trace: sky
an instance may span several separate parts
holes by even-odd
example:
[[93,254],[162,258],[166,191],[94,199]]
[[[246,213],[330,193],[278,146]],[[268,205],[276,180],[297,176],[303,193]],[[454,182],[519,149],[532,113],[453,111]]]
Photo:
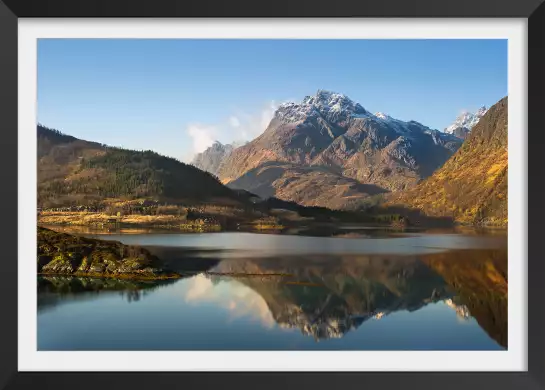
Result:
[[381,112],[402,120],[416,120],[431,128],[442,130],[453,122],[462,111],[474,111],[484,105],[491,106],[507,94],[507,40],[310,40],[96,39],[40,39],[38,43],[38,122],[76,137],[105,144],[139,150],[152,150],[187,162],[217,139],[223,143],[251,140],[263,132],[279,104],[288,101],[299,101],[321,89],[345,94],[371,112]]

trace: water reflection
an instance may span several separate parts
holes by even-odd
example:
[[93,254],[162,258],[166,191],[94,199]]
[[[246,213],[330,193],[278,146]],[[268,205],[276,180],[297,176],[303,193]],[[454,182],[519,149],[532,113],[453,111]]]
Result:
[[502,250],[462,250],[423,256],[422,261],[441,276],[450,289],[456,292],[457,299],[468,308],[469,312],[486,332],[503,347],[507,347],[507,298],[508,288],[507,249]]
[[[396,339],[416,337],[418,331],[413,321],[432,329],[425,337],[435,337],[449,349],[454,344],[446,337],[464,337],[463,326],[478,326],[501,347],[507,348],[507,251],[502,249],[473,249],[414,255],[397,256],[389,255],[300,255],[253,258],[235,258],[209,255],[201,260],[197,254],[179,256],[172,252],[170,260],[180,271],[187,270],[189,275],[182,280],[159,282],[137,282],[82,278],[39,278],[38,309],[43,314],[44,309],[70,303],[96,300],[100,296],[119,296],[122,302],[137,302],[137,307],[124,315],[142,324],[137,333],[130,336],[133,344],[122,346],[126,349],[139,349],[133,341],[144,337],[150,344],[148,349],[162,349],[163,337],[168,338],[168,348],[187,349],[310,349],[317,348],[298,339],[301,346],[293,348],[293,330],[327,348],[344,349],[365,349],[373,346],[358,344],[358,338],[343,342],[349,334],[383,337],[383,345],[377,342],[377,349],[396,349]],[[490,349],[493,345],[473,331],[471,340],[458,340],[462,348],[467,345],[469,349]],[[123,323],[123,308],[115,304],[116,310],[108,309],[109,321]],[[108,304],[82,308],[82,315],[99,316]],[[224,336],[221,342],[211,340],[209,334],[201,335],[203,325],[210,331]],[[172,330],[161,335],[154,334],[157,324]],[[157,322],[147,314],[152,310],[163,322]],[[448,307],[456,316],[450,317],[440,307]],[[419,344],[408,347],[397,346],[402,349],[419,349]],[[51,333],[56,321],[49,317]],[[259,327],[268,331],[257,335]],[[400,318],[396,313],[411,313]],[[100,333],[85,336],[100,338]],[[448,327],[448,336],[440,333]],[[442,349],[440,342],[434,342],[438,349]],[[457,318],[457,324],[453,324],[451,318]],[[123,347],[110,345],[113,350]],[[384,322],[384,326],[370,325]],[[187,332],[175,331],[183,327]]]
[[[378,320],[397,311],[413,312],[431,303],[442,301],[455,310],[460,318],[475,317],[481,326],[502,346],[507,347],[507,285],[506,252],[498,250],[467,250],[417,256],[364,256],[284,257],[280,259],[236,260],[224,260],[212,269],[211,279],[233,281],[234,276],[216,276],[220,274],[238,274],[237,282],[249,287],[263,299],[276,323],[283,328],[296,328],[317,340],[342,337],[346,333],[357,328],[364,322],[370,319]],[[244,277],[244,275],[265,275],[284,274],[284,277]]]
[[37,304],[38,312],[52,308],[60,304],[94,299],[99,296],[118,295],[128,302],[134,302],[140,300],[154,290],[161,287],[174,283],[174,280],[147,281],[124,280],[105,278],[71,277],[61,276],[39,276],[37,281],[38,293],[38,299]]

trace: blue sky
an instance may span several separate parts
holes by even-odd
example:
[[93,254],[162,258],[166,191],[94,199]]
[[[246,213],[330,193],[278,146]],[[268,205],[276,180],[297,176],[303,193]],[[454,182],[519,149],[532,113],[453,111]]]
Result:
[[215,139],[225,142],[251,139],[263,131],[278,104],[288,100],[297,101],[321,88],[345,94],[372,112],[380,111],[402,120],[416,120],[432,128],[445,129],[463,109],[472,111],[483,105],[490,106],[507,94],[507,40],[225,40],[59,39],[40,39],[38,45],[38,122],[79,138],[135,149],[150,149],[185,161]]

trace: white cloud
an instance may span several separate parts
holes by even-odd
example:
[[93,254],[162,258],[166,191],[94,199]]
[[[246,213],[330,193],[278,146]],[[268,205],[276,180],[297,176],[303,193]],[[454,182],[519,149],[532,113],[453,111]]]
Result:
[[261,295],[250,288],[242,284],[232,280],[222,286],[216,285],[208,278],[203,275],[197,275],[188,281],[189,285],[184,298],[186,302],[191,303],[208,302],[213,303],[229,312],[231,319],[243,317],[255,319],[259,321],[266,327],[271,328],[275,325],[275,321],[266,302]]
[[225,144],[230,143],[241,143],[251,141],[264,132],[273,117],[275,112],[279,105],[275,101],[271,101],[265,105],[262,109],[257,112],[252,114],[242,111],[238,111],[232,115],[225,119],[224,123],[212,124],[192,124],[187,127],[186,132],[192,139],[192,150],[182,157],[182,161],[190,162],[195,155],[202,152],[212,145],[216,140]]
[[243,317],[250,318],[254,318],[260,321],[266,328],[273,328],[276,323],[264,298],[260,295],[248,287],[235,288],[232,293],[234,297],[227,306],[230,312],[232,320]]
[[187,134],[192,138],[193,148],[193,154],[201,153],[214,143],[216,138],[217,130],[214,126],[210,126],[197,124],[191,124],[187,129]]
[[190,286],[186,294],[185,299],[187,302],[210,299],[213,294],[214,286],[211,280],[203,275],[198,275],[190,280]]

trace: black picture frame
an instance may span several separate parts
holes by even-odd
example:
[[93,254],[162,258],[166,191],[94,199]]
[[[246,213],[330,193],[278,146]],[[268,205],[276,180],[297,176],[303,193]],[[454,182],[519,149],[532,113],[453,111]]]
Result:
[[[237,388],[263,387],[268,388],[339,388],[350,386],[381,388],[456,389],[545,389],[545,319],[542,299],[545,294],[545,262],[541,234],[541,227],[545,218],[542,149],[545,145],[545,76],[545,5],[542,0],[459,0],[455,2],[390,0],[367,2],[351,0],[337,0],[334,4],[324,0],[315,0],[311,3],[280,0],[273,2],[204,0],[193,2],[158,0],[150,2],[139,0],[109,0],[89,1],[3,0],[0,5],[0,109],[3,127],[0,138],[1,150],[2,184],[1,199],[2,215],[7,221],[0,225],[2,230],[0,237],[3,253],[0,269],[0,296],[2,312],[0,323],[0,387],[7,389],[45,388],[66,389],[77,387],[82,390],[91,389],[127,388],[138,389],[188,387],[208,388],[214,386],[231,385]],[[18,157],[17,108],[17,21],[24,17],[465,17],[515,17],[528,19],[528,160],[528,231],[528,372],[509,372],[437,373],[416,372],[350,373],[346,372],[326,373],[253,373],[221,372],[151,373],[109,373],[18,372],[17,359],[17,202],[17,172],[13,163]]]

